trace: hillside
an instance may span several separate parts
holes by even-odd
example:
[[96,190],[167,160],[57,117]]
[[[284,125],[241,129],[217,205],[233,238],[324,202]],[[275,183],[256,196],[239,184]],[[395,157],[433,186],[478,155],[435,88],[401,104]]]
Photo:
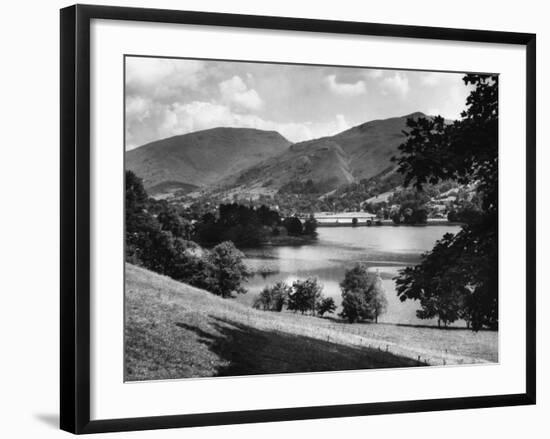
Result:
[[216,128],[190,133],[156,141],[126,152],[126,169],[134,171],[144,182],[145,187],[150,194],[175,190],[189,191],[215,183],[227,177],[238,173],[268,158],[279,154],[289,147],[290,142],[277,132],[243,128]]
[[290,182],[311,180],[327,192],[340,186],[366,178],[371,178],[387,170],[391,163],[390,158],[397,154],[399,145],[405,140],[406,118],[417,118],[425,115],[417,112],[405,116],[367,122],[332,136],[294,144],[280,155],[268,159],[243,171],[236,177],[231,177],[223,181],[223,186],[230,186],[234,192],[243,192],[272,193]]
[[[286,312],[278,313],[260,311],[187,285],[130,264],[126,264],[125,329],[125,381],[173,378],[323,371],[412,366],[419,365],[483,362],[477,351],[488,352],[487,346],[496,345],[496,335],[490,332],[452,331],[378,324],[348,324],[330,319],[325,319]],[[426,350],[426,340],[430,341],[437,350]],[[458,351],[442,352],[455,346]],[[486,340],[480,345],[479,336]]]

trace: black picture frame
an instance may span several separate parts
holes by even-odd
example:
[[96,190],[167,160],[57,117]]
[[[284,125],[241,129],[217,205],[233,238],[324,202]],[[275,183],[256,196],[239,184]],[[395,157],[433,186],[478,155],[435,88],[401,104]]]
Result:
[[[281,421],[397,413],[536,404],[536,317],[535,313],[536,289],[536,204],[535,146],[536,142],[536,34],[352,22],[183,11],[101,6],[75,5],[60,10],[60,63],[61,201],[61,253],[60,404],[60,428],[77,434],[166,428]],[[526,159],[527,163],[526,256],[526,363],[525,393],[488,396],[307,407],[215,413],[189,414],[120,419],[90,420],[90,142],[90,23],[92,19],[120,20],[201,25],[327,33],[512,44],[526,46]]]

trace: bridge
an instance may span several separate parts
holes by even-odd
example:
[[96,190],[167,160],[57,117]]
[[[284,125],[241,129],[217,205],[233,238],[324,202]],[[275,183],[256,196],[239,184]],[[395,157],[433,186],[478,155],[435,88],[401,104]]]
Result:
[[324,212],[320,213],[315,213],[314,216],[319,226],[349,225],[355,225],[373,225],[377,223],[376,215],[365,212],[343,212],[337,213]]

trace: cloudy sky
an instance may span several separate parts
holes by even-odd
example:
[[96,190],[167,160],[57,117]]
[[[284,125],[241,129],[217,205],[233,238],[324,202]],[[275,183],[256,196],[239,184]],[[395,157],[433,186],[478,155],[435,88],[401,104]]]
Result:
[[463,109],[468,90],[462,81],[463,74],[419,72],[354,68],[308,66],[219,61],[126,57],[126,149],[131,149],[158,139],[214,127],[246,127],[277,131],[293,142],[331,135],[370,120],[405,115],[418,110],[431,115],[438,114],[450,119],[458,118]]

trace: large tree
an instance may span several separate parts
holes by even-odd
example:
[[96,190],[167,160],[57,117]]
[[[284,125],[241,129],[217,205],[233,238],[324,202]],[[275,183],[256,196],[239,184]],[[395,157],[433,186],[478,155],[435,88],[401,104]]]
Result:
[[206,257],[207,270],[208,274],[206,281],[207,289],[212,292],[225,298],[233,297],[233,293],[246,293],[245,289],[241,284],[249,278],[251,274],[243,262],[244,254],[237,249],[232,242],[228,241],[217,245],[210,251]]
[[382,279],[377,271],[376,274],[371,284],[370,288],[368,292],[368,302],[374,316],[375,323],[378,323],[379,316],[385,313],[387,308],[387,301],[385,289],[382,283]]
[[351,323],[362,320],[378,320],[378,316],[384,312],[387,304],[384,291],[378,274],[374,275],[369,273],[365,265],[358,263],[350,269],[346,271],[344,279],[340,284],[342,292],[342,311],[340,315]]
[[398,164],[398,170],[405,176],[405,185],[412,185],[420,191],[428,183],[435,184],[442,181],[453,180],[464,185],[474,185],[481,200],[481,213],[470,218],[458,233],[446,235],[432,250],[424,255],[421,264],[403,270],[397,280],[397,291],[401,300],[411,299],[420,300],[422,308],[420,317],[437,317],[445,321],[452,321],[459,317],[467,320],[475,331],[484,326],[492,328],[498,327],[498,95],[498,76],[473,74],[464,76],[464,83],[472,89],[466,101],[466,109],[461,115],[461,119],[451,123],[441,117],[408,119],[407,141],[400,146],[400,156],[394,159]]
[[292,291],[289,295],[288,300],[288,309],[301,312],[303,314],[308,311],[314,313],[320,300],[321,300],[323,287],[316,278],[309,278],[305,280],[297,280],[292,283]]

